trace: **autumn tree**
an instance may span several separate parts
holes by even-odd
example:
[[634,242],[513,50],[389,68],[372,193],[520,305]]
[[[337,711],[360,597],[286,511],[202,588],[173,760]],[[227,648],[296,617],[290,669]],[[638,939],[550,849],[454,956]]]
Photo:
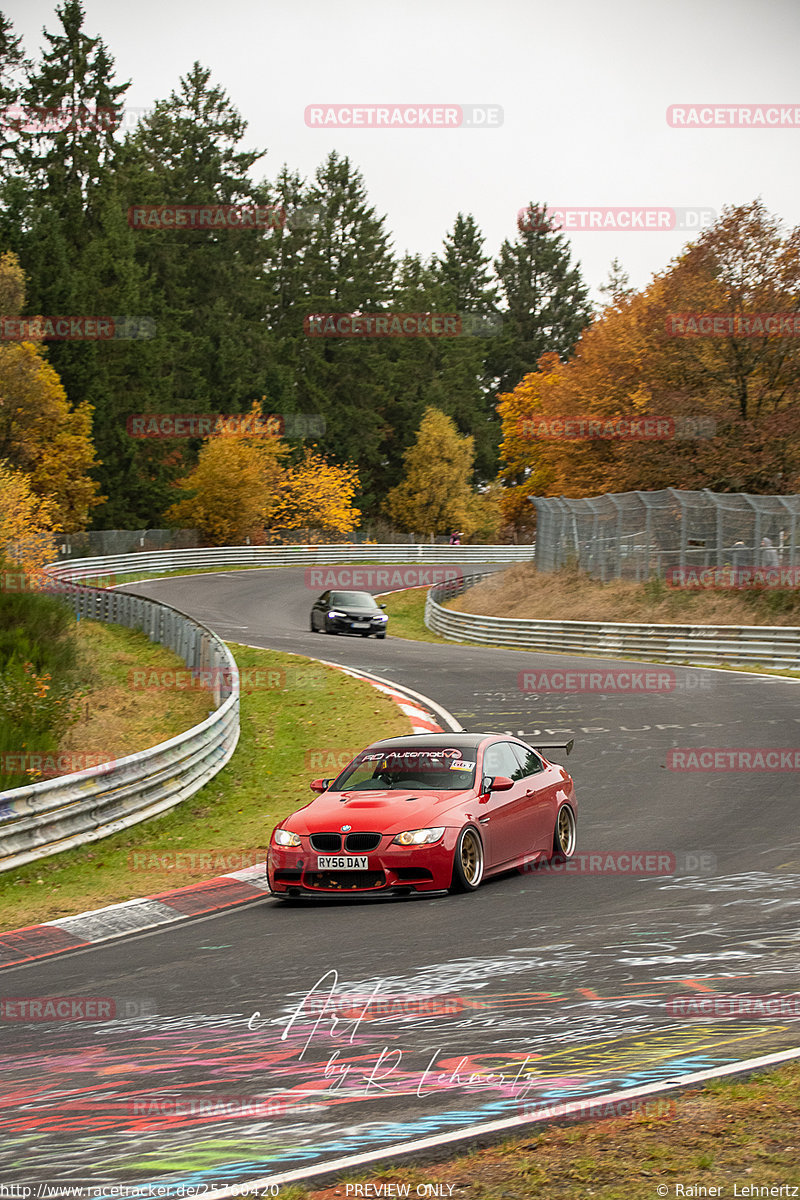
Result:
[[[569,363],[549,355],[509,393],[500,397],[504,436],[501,449],[505,515],[517,524],[532,521],[530,496],[544,494],[586,495],[668,487],[783,494],[800,490],[800,356],[796,338],[768,334],[741,337],[732,329],[723,337],[673,336],[685,313],[751,314],[795,312],[800,294],[800,229],[783,235],[778,222],[758,202],[724,210],[720,219],[642,292],[629,294],[622,288],[590,328],[585,330]],[[657,440],[540,436],[534,431],[553,429],[540,423],[565,418],[604,421],[648,416],[666,418],[666,435]]]
[[281,488],[280,500],[273,514],[272,522],[275,527],[288,530],[302,530],[309,536],[343,535],[351,532],[358,526],[361,514],[353,503],[359,484],[358,469],[352,465],[340,466],[328,463],[318,451],[307,447],[299,463],[287,469]]
[[[91,407],[84,402],[71,407],[60,380],[42,348],[31,342],[0,342],[0,457],[27,474],[32,493],[49,500],[54,518],[61,529],[70,532],[85,529],[90,509],[99,503],[97,482],[88,475],[95,461],[91,435]],[[18,315],[24,304],[25,279],[16,256],[8,251],[0,257],[0,298],[5,315]]]
[[[254,437],[242,433],[214,436],[205,440],[199,454],[196,467],[175,484],[185,496],[167,510],[164,518],[174,524],[198,528],[206,542],[213,545],[242,544],[247,538],[262,542],[264,529],[279,505],[284,474],[282,462],[287,449],[276,435],[261,435]],[[254,404],[251,413],[260,416],[260,405]]]
[[459,435],[454,420],[434,408],[426,408],[414,443],[404,455],[405,479],[388,493],[385,509],[395,524],[408,531],[433,536],[455,530],[470,534],[475,527],[470,480],[474,455],[474,438]]
[[0,460],[0,558],[20,565],[25,571],[35,572],[54,558],[56,549],[55,534],[60,530],[54,506],[50,501],[35,494],[25,473]]

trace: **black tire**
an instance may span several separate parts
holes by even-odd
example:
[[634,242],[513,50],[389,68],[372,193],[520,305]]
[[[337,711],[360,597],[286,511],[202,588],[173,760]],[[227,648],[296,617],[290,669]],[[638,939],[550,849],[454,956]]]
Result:
[[484,869],[484,849],[479,833],[473,826],[466,826],[459,835],[453,857],[453,867],[450,891],[455,892],[470,892],[477,889],[483,877]]
[[316,633],[320,632],[315,625],[312,615],[310,619],[310,628],[311,632]]
[[554,826],[552,858],[564,861],[572,857],[575,851],[577,830],[574,812],[568,804],[562,804],[557,813]]
[[367,638],[371,637],[369,631],[361,631],[361,636]]
[[335,629],[332,629],[329,622],[327,618],[325,619],[324,632],[328,635],[336,633]]
[[386,633],[385,632],[376,634],[376,639],[382,640],[386,638]]

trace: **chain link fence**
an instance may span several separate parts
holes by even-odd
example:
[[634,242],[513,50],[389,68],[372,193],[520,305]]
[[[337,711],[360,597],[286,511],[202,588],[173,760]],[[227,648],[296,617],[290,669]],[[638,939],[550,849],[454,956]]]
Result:
[[640,491],[577,499],[561,497],[531,497],[537,511],[536,558],[539,571],[553,571],[572,563],[599,580],[618,578],[645,580],[654,575],[664,577],[674,570],[717,568],[745,571],[755,568],[794,568],[800,564],[798,541],[800,496],[761,496],[742,493],[714,493],[708,490],[686,491],[670,488],[658,491]]
[[[135,530],[103,530],[72,533],[59,538],[57,550],[59,561],[80,558],[151,552],[155,550],[173,550],[203,548],[204,542],[196,529],[139,529]],[[385,544],[448,544],[450,537],[442,535],[431,538],[397,530],[391,523],[378,518],[345,535],[333,533],[328,537],[320,535],[319,531],[291,529],[269,529],[259,544],[275,546],[286,546],[309,541],[315,544],[337,544],[344,542],[355,545],[370,543]]]

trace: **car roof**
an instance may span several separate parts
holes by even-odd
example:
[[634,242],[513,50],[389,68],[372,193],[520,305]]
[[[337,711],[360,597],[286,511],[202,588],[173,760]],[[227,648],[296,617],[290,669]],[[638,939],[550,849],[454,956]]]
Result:
[[385,749],[389,750],[411,745],[430,748],[431,750],[448,748],[463,749],[477,749],[487,740],[505,735],[489,733],[446,733],[414,734],[384,739],[370,744],[369,749]]

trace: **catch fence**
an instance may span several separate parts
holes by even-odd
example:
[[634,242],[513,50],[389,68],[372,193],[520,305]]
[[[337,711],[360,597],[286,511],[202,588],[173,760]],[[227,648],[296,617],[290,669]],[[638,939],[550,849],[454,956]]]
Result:
[[666,577],[670,570],[693,568],[729,568],[742,571],[754,568],[794,568],[800,565],[800,495],[773,496],[667,489],[656,491],[638,491],[587,498],[532,497],[537,510],[536,558],[539,571],[552,571],[573,563],[597,579]]

